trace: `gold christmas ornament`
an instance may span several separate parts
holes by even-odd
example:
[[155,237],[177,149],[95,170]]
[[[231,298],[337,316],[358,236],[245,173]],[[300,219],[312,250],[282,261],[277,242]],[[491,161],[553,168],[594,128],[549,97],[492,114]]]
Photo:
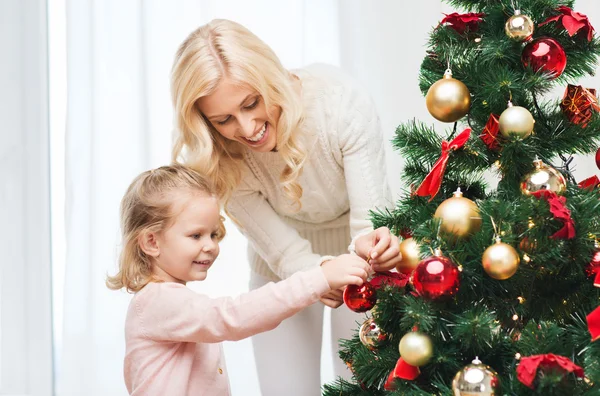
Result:
[[510,17],[507,21],[505,25],[505,32],[508,37],[514,40],[519,41],[525,41],[532,37],[534,30],[534,24],[532,20],[529,16],[521,14],[521,10],[515,10],[514,15]]
[[432,84],[426,95],[426,106],[431,115],[438,120],[444,122],[455,122],[467,114],[469,110],[471,101],[470,93],[465,84],[460,81],[453,78],[451,70],[447,69],[442,79],[439,80]]
[[503,111],[499,118],[499,130],[504,137],[509,138],[512,134],[523,139],[529,136],[533,132],[534,124],[534,119],[530,112],[523,107],[515,106],[509,100],[507,109]]
[[400,341],[399,346],[400,355],[405,362],[413,366],[422,366],[428,363],[433,354],[433,345],[429,336],[419,332],[411,332],[404,335]]
[[477,358],[471,362],[473,363],[466,366],[455,375],[452,384],[452,388],[454,396],[492,396],[496,395],[496,390],[499,384],[499,378],[496,372],[488,366],[484,364]]
[[379,327],[371,317],[364,322],[359,331],[359,336],[361,343],[371,350],[374,350],[382,344],[387,340],[387,336]]
[[396,264],[397,271],[405,274],[409,274],[416,268],[420,261],[420,251],[419,246],[415,240],[412,237],[404,239],[399,245],[399,248],[402,258],[400,262]]
[[479,210],[476,204],[468,198],[464,198],[459,188],[454,193],[452,198],[447,199],[440,204],[436,210],[434,217],[441,219],[441,223],[440,228],[442,232],[453,235],[459,238],[465,237],[478,231],[481,227],[482,220],[480,216]]
[[485,271],[488,275],[494,279],[501,280],[507,279],[514,275],[517,270],[520,263],[520,258],[516,250],[512,246],[502,242],[497,237],[496,243],[488,247],[484,252],[482,258],[482,264]]
[[545,164],[540,160],[534,160],[535,169],[524,177],[520,185],[520,189],[522,193],[528,196],[540,190],[548,190],[560,195],[566,191],[567,185],[566,180],[562,174],[555,169]]

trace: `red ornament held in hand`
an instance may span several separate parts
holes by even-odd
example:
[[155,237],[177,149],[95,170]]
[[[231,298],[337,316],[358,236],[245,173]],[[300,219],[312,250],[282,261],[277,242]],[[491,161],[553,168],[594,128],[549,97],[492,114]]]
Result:
[[372,286],[370,282],[366,281],[362,286],[350,285],[345,288],[343,295],[343,300],[349,309],[355,312],[365,312],[373,308],[377,301],[376,289]]
[[437,251],[435,256],[430,257],[421,261],[413,273],[413,286],[418,293],[428,299],[436,299],[440,297],[453,295],[458,291],[459,283],[459,272],[458,268],[449,258],[441,256],[441,252]]
[[541,37],[530,42],[523,50],[521,59],[524,66],[526,67],[530,67],[535,71],[541,71],[549,73],[554,78],[560,76],[566,67],[567,61],[566,53],[561,45],[555,39],[546,37]]

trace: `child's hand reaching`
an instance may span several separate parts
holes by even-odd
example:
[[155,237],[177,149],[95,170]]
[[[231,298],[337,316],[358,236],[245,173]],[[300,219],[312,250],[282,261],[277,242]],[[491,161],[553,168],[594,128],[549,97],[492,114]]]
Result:
[[360,286],[367,279],[370,266],[365,260],[355,255],[343,254],[331,260],[325,261],[321,266],[322,269],[331,289],[336,290],[351,284]]

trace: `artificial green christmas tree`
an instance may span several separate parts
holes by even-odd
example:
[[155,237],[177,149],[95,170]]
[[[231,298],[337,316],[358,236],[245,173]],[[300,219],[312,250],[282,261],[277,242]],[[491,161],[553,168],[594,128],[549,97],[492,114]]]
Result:
[[[447,15],[431,33],[427,54],[421,66],[420,84],[430,114],[451,127],[440,133],[417,121],[398,126],[393,144],[406,161],[401,177],[409,188],[393,210],[373,210],[372,220],[375,227],[386,226],[404,238],[400,246],[403,258],[395,273],[379,274],[370,281],[377,290],[377,302],[353,339],[341,341],[340,355],[355,375],[352,383],[341,379],[325,387],[323,395],[600,395],[600,340],[600,288],[600,247],[600,182],[596,177],[577,182],[572,175],[572,154],[593,154],[600,143],[600,109],[594,90],[574,85],[577,78],[596,72],[600,45],[586,16],[573,11],[573,1],[541,0],[482,0],[446,0],[467,13]],[[484,173],[492,171],[499,182],[493,189],[484,182]],[[547,98],[552,88],[566,87],[564,98]]]

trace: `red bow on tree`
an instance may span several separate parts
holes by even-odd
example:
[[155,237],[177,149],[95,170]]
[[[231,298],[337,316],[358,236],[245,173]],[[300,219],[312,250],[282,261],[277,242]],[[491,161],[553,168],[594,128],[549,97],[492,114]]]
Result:
[[433,167],[416,191],[416,194],[420,196],[430,196],[430,202],[439,191],[451,150],[452,152],[464,146],[470,137],[471,129],[467,128],[450,142],[443,140],[441,148],[441,156],[434,165]]
[[450,14],[445,14],[446,16],[440,23],[439,25],[446,24],[460,34],[462,34],[468,29],[470,33],[478,30],[479,24],[483,19],[482,18],[486,15],[483,13],[471,13],[459,14],[455,12]]
[[569,359],[565,357],[552,354],[545,354],[543,355],[536,355],[522,358],[516,371],[518,380],[529,388],[534,389],[533,383],[540,367],[557,368],[561,369],[567,372],[571,372],[580,378],[584,376],[584,372],[582,368],[576,365]]
[[562,14],[550,18],[538,25],[541,26],[551,22],[556,22],[561,24],[566,29],[570,36],[577,34],[580,30],[585,35],[588,41],[593,40],[594,29],[590,23],[588,17],[585,15],[574,11],[568,7],[564,6],[560,6],[556,10]]
[[574,226],[574,222],[571,217],[571,212],[566,206],[566,198],[557,196],[557,194],[552,191],[546,190],[541,190],[531,194],[539,199],[542,198],[546,198],[550,206],[550,212],[553,214],[554,218],[563,222],[563,227],[550,237],[553,239],[570,239],[574,238],[576,234]]
[[394,385],[396,379],[413,380],[419,376],[420,372],[419,368],[411,365],[407,363],[400,357],[397,362],[396,366],[389,375],[384,387],[385,390],[395,390],[395,383]]
[[588,329],[591,335],[592,342],[598,340],[600,337],[600,306],[593,311],[586,317],[588,325]]
[[580,182],[578,185],[581,189],[593,191],[600,183],[600,179],[596,176],[592,176]]

